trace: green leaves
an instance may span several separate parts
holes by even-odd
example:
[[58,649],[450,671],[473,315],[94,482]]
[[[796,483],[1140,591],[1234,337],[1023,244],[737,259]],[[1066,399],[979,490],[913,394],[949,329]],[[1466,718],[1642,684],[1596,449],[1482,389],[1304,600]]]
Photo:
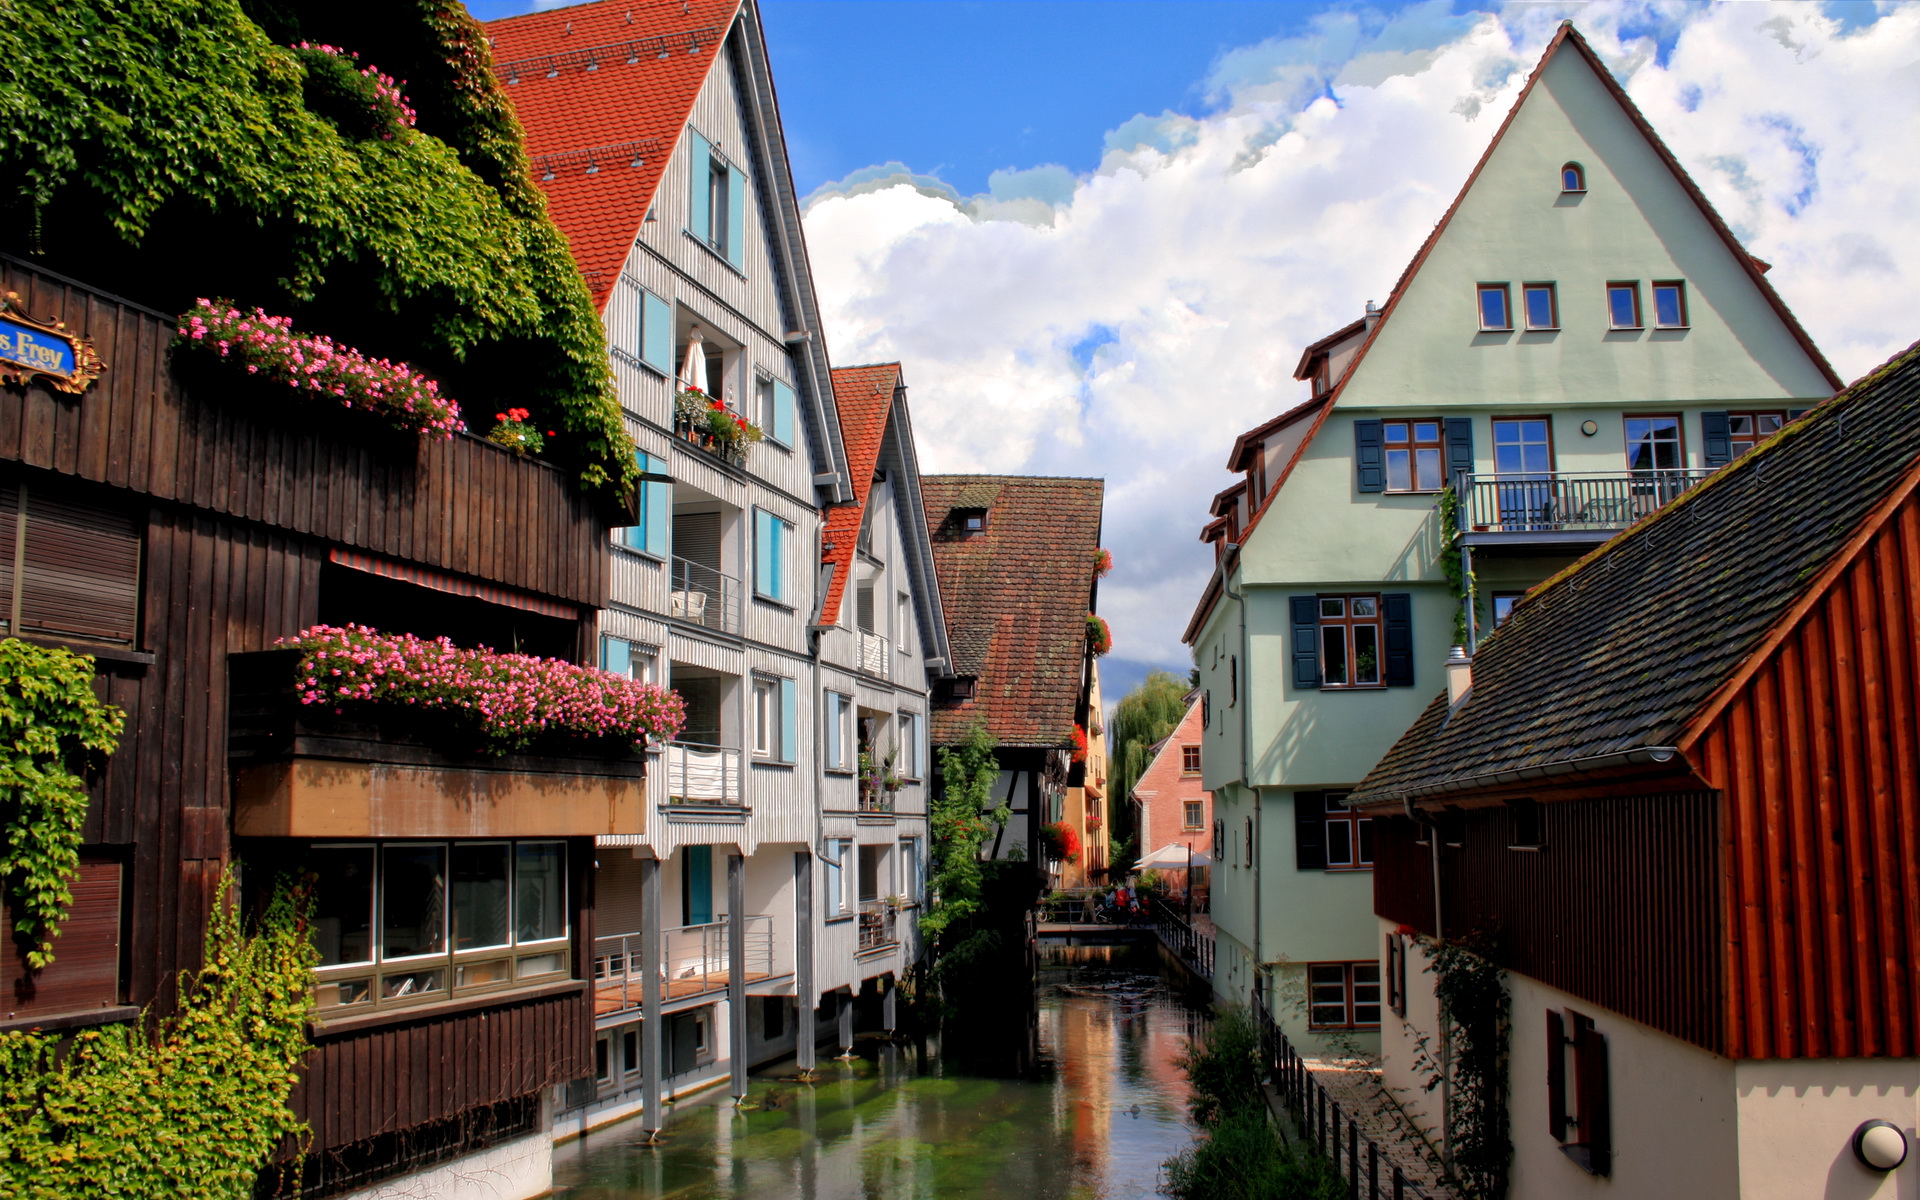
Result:
[[0,880],[15,917],[15,930],[35,940],[27,955],[28,966],[38,969],[53,962],[52,940],[72,898],[68,883],[79,867],[79,849],[89,801],[81,775],[91,759],[113,752],[125,718],[120,710],[100,700],[93,691],[94,662],[91,657],[8,639],[0,640]]
[[967,741],[956,750],[945,748],[939,750],[940,772],[945,783],[943,792],[934,800],[930,814],[932,899],[919,921],[924,935],[937,944],[945,931],[979,911],[983,873],[979,857],[981,848],[1005,822],[1008,809],[993,803],[993,784],[1000,770],[994,752],[997,742],[981,723],[973,726]]

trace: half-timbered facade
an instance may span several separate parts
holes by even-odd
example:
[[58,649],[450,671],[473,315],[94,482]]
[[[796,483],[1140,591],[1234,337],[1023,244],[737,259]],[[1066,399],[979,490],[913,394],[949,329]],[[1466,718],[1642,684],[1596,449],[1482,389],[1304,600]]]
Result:
[[1505,1086],[1513,1149],[1511,1194],[1546,1198],[1615,1193],[1712,1197],[1895,1196],[1915,1187],[1915,1161],[1891,1167],[1865,1139],[1906,1146],[1920,1094],[1920,997],[1913,966],[1920,921],[1919,711],[1920,492],[1920,350],[1909,350],[1658,514],[1644,520],[1529,594],[1474,658],[1449,665],[1454,678],[1351,798],[1376,823],[1375,933],[1386,979],[1385,1082],[1436,1132],[1441,1118],[1423,1077],[1440,1037],[1432,981],[1415,936],[1469,939],[1504,970],[1513,1023]]

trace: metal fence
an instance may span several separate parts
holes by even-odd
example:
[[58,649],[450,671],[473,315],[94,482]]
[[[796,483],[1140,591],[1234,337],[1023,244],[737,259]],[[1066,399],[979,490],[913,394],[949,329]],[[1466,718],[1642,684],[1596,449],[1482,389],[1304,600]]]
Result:
[[1273,1019],[1263,995],[1256,993],[1253,1010],[1262,1035],[1263,1054],[1277,1093],[1316,1152],[1330,1161],[1338,1177],[1347,1185],[1347,1195],[1357,1200],[1431,1200],[1426,1193],[1407,1180],[1399,1165],[1383,1161],[1379,1146],[1361,1131],[1359,1123],[1321,1085]]
[[[683,993],[725,989],[730,971],[729,922],[725,920],[661,930],[661,960],[658,966],[665,998],[678,998]],[[645,968],[642,956],[642,935],[636,932],[594,938],[593,969],[597,1014],[641,1007]],[[771,915],[750,915],[743,918],[745,948],[741,963],[748,978],[765,978],[773,974],[773,939]]]
[[712,567],[675,556],[671,561],[671,587],[669,599],[669,616],[725,633],[739,633],[741,628],[741,589],[739,580]]
[[885,636],[861,629],[858,634],[860,670],[864,673],[884,678],[890,675],[890,660],[889,641]]
[[1465,533],[1586,532],[1622,529],[1674,499],[1714,473],[1704,469],[1675,469],[1622,473],[1548,472],[1513,475],[1463,473],[1458,480],[1464,500],[1458,526]]
[[1168,909],[1164,904],[1154,905],[1154,921],[1156,930],[1164,945],[1203,978],[1211,980],[1214,968],[1215,944],[1213,936],[1195,930],[1181,915]]
[[742,762],[740,749],[707,744],[676,741],[662,747],[661,763],[670,804],[736,806],[742,803],[741,774]]

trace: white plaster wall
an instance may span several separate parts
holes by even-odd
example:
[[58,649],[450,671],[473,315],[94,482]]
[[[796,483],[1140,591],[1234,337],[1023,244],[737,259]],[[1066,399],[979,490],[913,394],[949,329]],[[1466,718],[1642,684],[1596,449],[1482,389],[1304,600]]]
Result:
[[436,1200],[525,1200],[548,1195],[552,1188],[553,1135],[544,1131],[472,1154],[344,1196],[340,1200],[419,1200],[428,1196]]
[[1743,1200],[1909,1200],[1920,1195],[1920,1157],[1911,1152],[1901,1168],[1889,1173],[1873,1172],[1860,1164],[1851,1151],[1851,1137],[1861,1122],[1877,1118],[1897,1124],[1913,1142],[1920,1127],[1920,1059],[1743,1060],[1735,1068],[1740,1156],[1740,1194]]
[[[1438,1007],[1427,959],[1412,939],[1408,939],[1406,1012],[1404,1016],[1387,1007],[1383,1012],[1380,1045],[1382,1082],[1402,1109],[1437,1145],[1441,1114],[1440,1090],[1424,1090],[1434,1068],[1422,1065],[1423,1053],[1438,1058]],[[1387,965],[1384,954],[1385,938],[1398,927],[1394,922],[1376,919],[1383,981],[1383,1004],[1386,997]],[[1431,1050],[1422,1050],[1423,1038]]]

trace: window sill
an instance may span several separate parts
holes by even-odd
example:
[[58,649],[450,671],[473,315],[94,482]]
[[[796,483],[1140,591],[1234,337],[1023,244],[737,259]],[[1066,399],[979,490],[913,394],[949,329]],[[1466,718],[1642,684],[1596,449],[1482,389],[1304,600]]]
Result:
[[830,776],[850,778],[854,775],[853,769],[844,767],[824,767],[823,773]]
[[763,605],[786,614],[794,614],[798,610],[793,606],[783,601],[756,593],[752,598],[757,605]]
[[1363,692],[1383,692],[1389,690],[1388,686],[1384,684],[1359,684],[1337,685],[1322,684],[1319,690],[1325,692],[1340,693]]
[[138,665],[153,665],[156,660],[154,653],[108,643],[94,643],[76,639],[67,639],[54,636],[27,633],[16,635],[17,640],[45,648],[64,649],[80,654],[92,656],[97,660]]
[[1330,874],[1346,874],[1369,873],[1375,869],[1373,864],[1352,866],[1331,866],[1324,868],[1324,872]]
[[849,923],[855,920],[856,914],[850,913],[841,915],[825,917],[823,921],[823,925],[835,925]]
[[1546,326],[1529,326],[1522,332],[1531,333],[1556,333],[1562,331],[1562,327],[1555,325],[1550,325]]
[[1652,328],[1657,332],[1684,332],[1690,330],[1690,325],[1657,325]]
[[1379,1023],[1369,1024],[1335,1025],[1317,1025],[1309,1023],[1308,1028],[1310,1032],[1379,1032],[1382,1027]]
[[501,1007],[582,992],[588,987],[584,980],[569,979],[562,981],[409,1006],[403,1006],[325,1019],[315,1018],[309,1020],[310,1035],[315,1038],[347,1035],[361,1030],[411,1021],[439,1019],[492,1007]]
[[1482,326],[1476,332],[1483,334],[1502,334],[1511,333],[1515,331],[1514,327],[1510,326],[1502,327],[1490,327]]
[[1409,495],[1436,496],[1441,494],[1446,489],[1399,489],[1383,488],[1380,494],[1387,495]]
[[1608,332],[1631,332],[1635,333],[1644,331],[1646,327],[1640,325],[1628,326],[1610,326]]
[[768,768],[789,771],[795,770],[796,766],[794,762],[778,760],[767,757],[756,757],[751,760],[751,765],[757,768]]
[[34,1031],[45,1032],[76,1029],[136,1019],[142,1011],[138,1006],[116,1005],[35,1016],[18,1017],[0,1022],[0,1033],[16,1031]]

